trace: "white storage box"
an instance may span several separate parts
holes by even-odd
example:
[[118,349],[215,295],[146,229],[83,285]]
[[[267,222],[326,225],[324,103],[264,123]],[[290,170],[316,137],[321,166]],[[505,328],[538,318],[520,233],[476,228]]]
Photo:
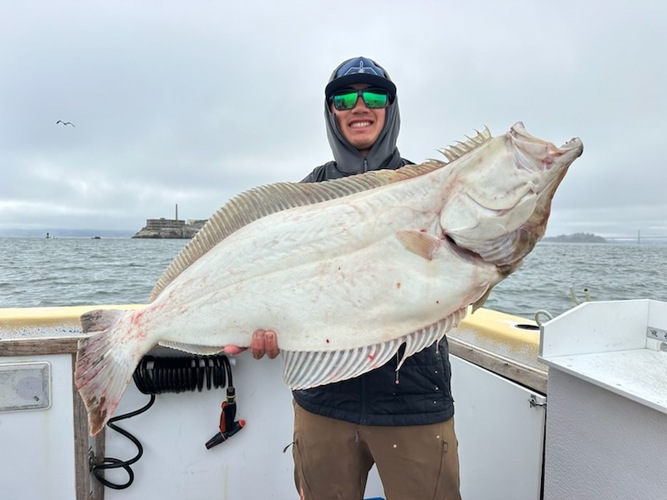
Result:
[[544,500],[569,499],[663,499],[667,493],[667,390],[667,303],[653,300],[631,300],[584,303],[543,325],[541,329],[540,360],[549,366],[547,397],[547,424],[545,448],[545,469]]

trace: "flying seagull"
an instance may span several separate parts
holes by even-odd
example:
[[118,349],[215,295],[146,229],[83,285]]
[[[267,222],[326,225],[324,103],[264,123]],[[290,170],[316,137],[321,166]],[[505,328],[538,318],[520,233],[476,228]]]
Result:
[[67,122],[60,120],[59,120],[55,123],[57,124],[61,123],[65,126],[70,125],[74,127],[76,126],[72,123],[68,121]]

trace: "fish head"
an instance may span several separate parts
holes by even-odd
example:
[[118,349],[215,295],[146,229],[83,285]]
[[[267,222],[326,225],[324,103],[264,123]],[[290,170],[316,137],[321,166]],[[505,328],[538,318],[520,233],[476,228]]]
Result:
[[552,198],[572,162],[584,152],[582,142],[576,137],[560,147],[531,135],[527,132],[522,123],[518,121],[506,134],[494,138],[449,165],[453,175],[448,187],[443,208],[440,214],[440,225],[444,234],[461,249],[470,252],[499,267],[505,277],[521,265],[522,261],[544,234],[551,207]]

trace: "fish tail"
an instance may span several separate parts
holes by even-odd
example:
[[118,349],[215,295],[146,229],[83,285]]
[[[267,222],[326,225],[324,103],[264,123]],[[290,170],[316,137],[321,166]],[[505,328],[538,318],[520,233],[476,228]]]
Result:
[[84,333],[94,332],[93,334],[79,341],[75,366],[74,381],[87,410],[90,434],[95,435],[102,429],[117,407],[123,393],[130,381],[140,359],[151,347],[140,334],[131,327],[132,323],[122,320],[132,313],[126,311],[98,310],[82,315],[81,322]]

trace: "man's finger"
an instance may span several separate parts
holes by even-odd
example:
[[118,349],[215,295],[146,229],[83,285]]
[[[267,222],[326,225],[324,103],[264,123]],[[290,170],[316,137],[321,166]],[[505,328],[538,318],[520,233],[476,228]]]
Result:
[[265,344],[265,337],[266,331],[262,329],[257,329],[253,334],[251,344],[251,351],[253,358],[257,359],[261,359],[264,355],[266,351]]
[[266,353],[271,360],[278,356],[279,350],[277,343],[277,336],[275,332],[271,330],[265,332],[264,340],[265,348]]
[[241,353],[247,349],[248,348],[244,348],[232,345],[228,345],[224,347],[223,352],[226,354],[233,355],[237,355]]

